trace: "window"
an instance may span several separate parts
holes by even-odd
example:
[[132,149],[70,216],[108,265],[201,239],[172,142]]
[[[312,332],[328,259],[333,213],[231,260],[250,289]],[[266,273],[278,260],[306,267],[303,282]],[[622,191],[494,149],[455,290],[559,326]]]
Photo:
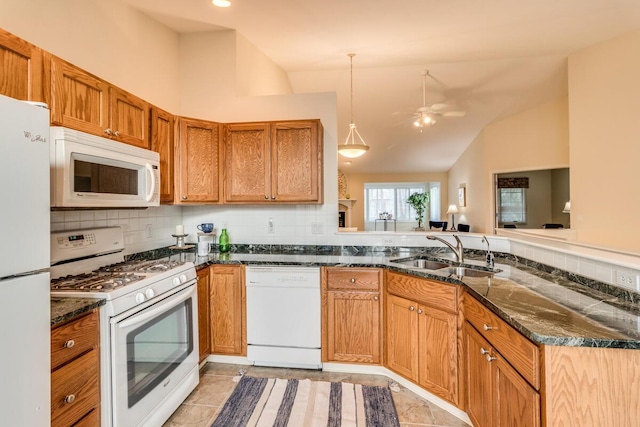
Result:
[[425,192],[426,186],[424,183],[365,183],[365,221],[373,221],[379,218],[379,214],[384,212],[392,214],[393,218],[400,221],[415,221],[415,211],[406,201],[409,196],[415,192]]
[[499,217],[499,223],[526,223],[527,219],[526,214],[526,188],[499,188],[498,191]]

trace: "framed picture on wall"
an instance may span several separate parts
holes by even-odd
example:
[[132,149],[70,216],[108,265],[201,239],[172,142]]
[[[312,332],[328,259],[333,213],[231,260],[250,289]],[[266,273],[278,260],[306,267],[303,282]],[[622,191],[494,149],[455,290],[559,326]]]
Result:
[[462,207],[466,206],[466,187],[460,187],[458,190],[458,206]]

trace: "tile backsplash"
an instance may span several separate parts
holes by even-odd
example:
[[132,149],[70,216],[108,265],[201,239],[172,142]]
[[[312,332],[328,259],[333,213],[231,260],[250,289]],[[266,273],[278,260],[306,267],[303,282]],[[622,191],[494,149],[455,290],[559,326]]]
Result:
[[98,210],[76,210],[52,211],[50,216],[51,224],[51,231],[58,231],[111,226],[122,226],[125,239],[125,255],[175,244],[175,240],[171,235],[175,230],[175,226],[182,223],[182,208],[178,206],[160,206],[144,209],[120,209]]
[[[123,226],[126,246],[125,254],[129,254],[169,246],[176,242],[172,235],[177,224],[184,224],[188,243],[197,241],[197,225],[206,222],[213,222],[217,233],[223,227],[228,228],[231,242],[239,244],[277,244],[394,247],[414,247],[440,245],[426,240],[424,234],[380,233],[338,233],[336,208],[332,204],[316,205],[230,206],[162,206],[144,209],[92,210],[51,211],[51,231],[107,226]],[[606,257],[591,256],[511,239],[491,234],[490,239],[493,251],[508,253],[625,289],[640,292],[640,259],[624,257],[618,263],[615,254],[608,252]],[[461,233],[465,248],[484,249],[480,235],[466,235]]]

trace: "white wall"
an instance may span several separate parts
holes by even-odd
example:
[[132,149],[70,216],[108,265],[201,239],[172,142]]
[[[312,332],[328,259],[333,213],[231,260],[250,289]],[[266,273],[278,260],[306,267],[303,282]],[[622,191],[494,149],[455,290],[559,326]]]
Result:
[[640,180],[637,175],[640,156],[640,127],[638,123],[640,102],[640,30],[586,49],[569,57],[569,117],[571,140],[571,227],[576,229],[579,241],[640,253],[640,243],[636,225],[640,216]]

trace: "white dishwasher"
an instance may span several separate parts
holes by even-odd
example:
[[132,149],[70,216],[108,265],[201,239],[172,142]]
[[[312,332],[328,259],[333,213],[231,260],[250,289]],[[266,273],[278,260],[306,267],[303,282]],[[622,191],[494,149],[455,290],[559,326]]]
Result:
[[320,267],[274,266],[247,266],[246,271],[247,330],[247,357],[254,365],[314,369],[322,368],[321,357],[321,312]]

